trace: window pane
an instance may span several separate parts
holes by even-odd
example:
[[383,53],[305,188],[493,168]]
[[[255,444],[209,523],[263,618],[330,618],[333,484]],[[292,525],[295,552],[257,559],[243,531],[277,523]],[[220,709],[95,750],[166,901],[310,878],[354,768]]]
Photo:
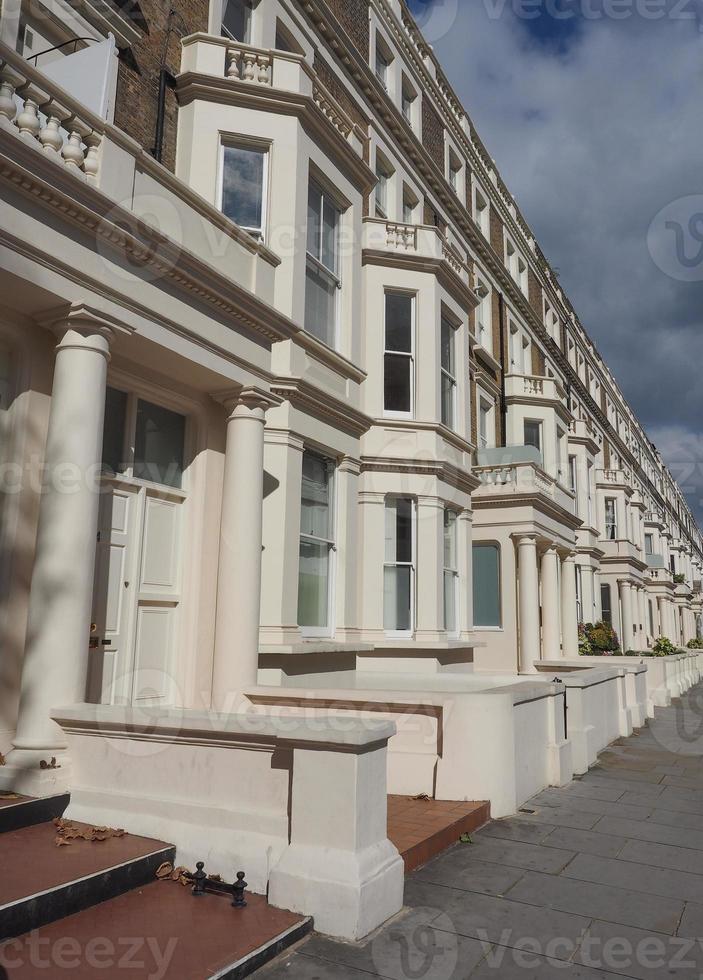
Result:
[[473,546],[473,586],[474,624],[479,627],[501,627],[500,578],[500,558],[498,546],[490,544],[486,545],[478,544]]
[[524,421],[524,446],[532,446],[540,451],[541,447],[541,438],[540,423],[532,421]]
[[180,489],[182,482],[184,451],[185,417],[172,411],[139,399],[137,407],[135,442],[134,476],[142,479]]
[[445,630],[450,633],[456,631],[456,576],[453,572],[444,570],[444,620]]
[[329,545],[301,540],[299,558],[298,607],[298,623],[301,627],[316,628],[325,628],[328,623],[329,569]]
[[309,261],[307,266],[306,279],[305,312],[305,329],[332,348],[334,346],[335,338],[336,312],[336,295],[337,287],[324,272]]
[[612,625],[611,589],[609,584],[601,584],[601,597],[602,617],[603,621],[611,625]]
[[312,181],[309,186],[308,201],[307,248],[307,251],[313,256],[319,260],[320,258],[320,248],[322,213],[322,193],[319,187]]
[[452,326],[446,319],[442,319],[441,328],[441,367],[450,374],[454,376],[454,330]]
[[385,567],[384,572],[384,626],[385,630],[404,631],[410,631],[412,627],[411,592],[412,573],[410,567]]
[[323,207],[322,250],[320,258],[323,265],[333,273],[337,274],[337,238],[338,212],[325,197]]
[[457,570],[457,516],[455,511],[445,510],[444,515],[444,568]]
[[327,540],[331,539],[330,520],[330,471],[328,461],[309,452],[303,453],[301,505],[301,534],[309,535]]
[[384,361],[384,410],[388,412],[396,412],[411,413],[411,379],[412,359],[406,355],[386,354]]
[[410,353],[412,349],[412,324],[413,296],[390,292],[385,295],[385,350]]
[[441,419],[443,424],[451,428],[454,424],[454,392],[455,386],[453,380],[443,373],[441,379]]
[[264,179],[265,151],[229,146],[224,146],[224,157],[222,201],[222,212],[245,229],[257,231],[262,230],[263,214],[263,183]]
[[225,0],[223,5],[222,26],[222,33],[242,42],[249,43],[249,30],[251,7],[249,0]]
[[385,560],[388,564],[397,562],[412,563],[412,527],[413,505],[412,500],[407,498],[394,498],[386,501]]
[[109,474],[116,474],[124,471],[126,463],[124,458],[125,426],[127,399],[127,394],[122,391],[108,387],[106,392],[105,411],[103,433],[103,449],[102,453],[103,471]]

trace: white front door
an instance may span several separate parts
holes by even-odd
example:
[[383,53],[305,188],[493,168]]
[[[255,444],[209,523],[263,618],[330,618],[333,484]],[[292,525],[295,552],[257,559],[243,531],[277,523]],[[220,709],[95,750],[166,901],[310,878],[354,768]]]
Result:
[[[87,692],[89,702],[132,704],[171,704],[177,700],[175,680],[178,619],[181,603],[181,558],[186,494],[182,491],[184,417],[128,395],[122,401],[108,398],[109,421],[106,414],[106,445],[113,448],[124,438],[126,464],[108,458],[100,505]],[[121,429],[117,436],[107,431],[109,426]]]

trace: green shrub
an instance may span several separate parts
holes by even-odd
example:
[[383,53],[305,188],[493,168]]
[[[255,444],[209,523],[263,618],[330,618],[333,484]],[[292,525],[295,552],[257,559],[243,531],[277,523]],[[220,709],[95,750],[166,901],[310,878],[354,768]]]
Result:
[[703,638],[695,638],[688,641],[687,646],[690,649],[703,649]]
[[600,621],[594,624],[585,624],[583,627],[584,637],[588,642],[590,646],[592,655],[598,656],[607,655],[613,655],[620,652],[620,645],[618,637],[615,631],[611,625],[603,621]]
[[651,652],[651,656],[661,657],[673,654],[677,652],[677,649],[673,643],[666,637],[660,637],[653,645]]
[[675,584],[685,584],[685,574],[681,573],[677,573],[673,575],[673,580]]

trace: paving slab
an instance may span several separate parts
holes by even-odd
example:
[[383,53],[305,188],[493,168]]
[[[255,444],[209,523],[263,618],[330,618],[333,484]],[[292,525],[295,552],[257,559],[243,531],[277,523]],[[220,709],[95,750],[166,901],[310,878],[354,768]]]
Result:
[[563,912],[572,913],[590,918],[601,918],[611,922],[671,934],[675,932],[683,912],[684,902],[602,884],[568,878],[564,876],[551,876],[527,872],[508,894],[510,900],[548,907]]
[[609,971],[617,975],[642,980],[699,980],[703,969],[703,952],[698,945],[682,937],[670,937],[635,928],[602,921],[594,921],[583,938],[574,958],[574,962]]
[[512,868],[493,863],[483,862],[472,856],[467,860],[453,848],[449,853],[433,860],[417,872],[418,878],[427,882],[490,895],[503,895],[525,874],[522,869]]
[[580,853],[564,872],[565,876],[587,881],[685,901],[703,902],[703,875],[623,860],[606,859]]
[[574,829],[569,827],[557,827],[544,839],[543,844],[573,851],[587,855],[597,855],[603,857],[614,857],[618,855],[627,842],[624,837],[611,836],[587,830]]
[[563,850],[517,841],[492,838],[482,834],[476,834],[472,851],[480,861],[555,874],[562,870],[576,854],[572,851]]

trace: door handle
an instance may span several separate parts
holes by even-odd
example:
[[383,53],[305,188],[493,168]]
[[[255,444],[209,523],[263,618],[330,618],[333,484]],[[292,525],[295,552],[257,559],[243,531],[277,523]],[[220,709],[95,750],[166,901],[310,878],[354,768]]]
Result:
[[108,646],[112,643],[110,639],[102,639],[100,642],[102,646]]

